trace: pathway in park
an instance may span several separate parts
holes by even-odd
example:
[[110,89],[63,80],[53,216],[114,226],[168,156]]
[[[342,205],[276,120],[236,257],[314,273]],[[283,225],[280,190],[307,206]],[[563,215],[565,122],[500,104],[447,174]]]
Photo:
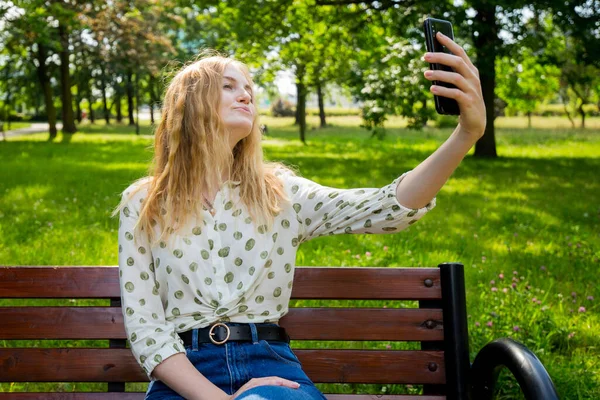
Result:
[[[10,130],[4,132],[6,139],[13,137],[25,135],[34,133],[49,132],[49,123],[32,123],[29,127],[25,128]],[[56,126],[58,130],[62,129],[62,124],[57,122]],[[4,140],[4,136],[0,132],[0,140]]]

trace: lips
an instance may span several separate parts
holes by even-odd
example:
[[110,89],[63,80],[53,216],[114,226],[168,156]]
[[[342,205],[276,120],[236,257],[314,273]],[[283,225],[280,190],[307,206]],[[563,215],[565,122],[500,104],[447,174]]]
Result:
[[242,110],[250,114],[252,114],[251,110],[247,107],[235,107],[237,108],[233,108],[237,110]]

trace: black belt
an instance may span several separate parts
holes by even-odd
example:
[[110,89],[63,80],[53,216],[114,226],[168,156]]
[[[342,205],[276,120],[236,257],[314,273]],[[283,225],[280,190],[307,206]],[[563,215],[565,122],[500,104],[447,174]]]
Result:
[[[221,323],[217,323],[208,327],[198,329],[198,343],[205,343],[223,344],[229,341],[252,341],[252,335],[250,325],[235,325],[231,326]],[[277,326],[264,326],[256,325],[257,330],[258,340],[275,341],[280,341],[289,343],[290,339],[284,328]],[[193,330],[178,333],[183,341],[185,346],[192,345],[192,340]]]

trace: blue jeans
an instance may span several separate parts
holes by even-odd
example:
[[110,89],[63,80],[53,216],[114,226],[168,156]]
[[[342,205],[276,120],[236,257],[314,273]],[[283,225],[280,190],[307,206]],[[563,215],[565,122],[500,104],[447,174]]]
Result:
[[[275,376],[298,382],[301,386],[297,389],[279,386],[259,386],[248,390],[239,395],[235,400],[277,400],[281,399],[298,400],[327,400],[304,372],[300,362],[287,343],[283,342],[268,342],[257,339],[256,325],[277,325],[275,324],[259,324],[249,323],[252,332],[253,340],[245,342],[230,341],[221,346],[210,343],[198,343],[197,329],[193,334],[193,343],[185,347],[187,357],[197,370],[215,385],[229,395],[234,393],[252,378]],[[183,398],[163,382],[159,380],[150,383],[147,390],[145,400],[178,400]],[[239,325],[230,322],[229,325]]]

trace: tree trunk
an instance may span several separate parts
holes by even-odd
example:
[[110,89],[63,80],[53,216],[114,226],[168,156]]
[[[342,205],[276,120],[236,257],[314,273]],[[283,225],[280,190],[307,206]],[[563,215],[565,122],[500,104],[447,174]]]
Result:
[[62,132],[72,134],[76,132],[73,109],[73,103],[71,91],[71,83],[69,67],[69,61],[68,34],[63,24],[59,22],[58,29],[61,46],[61,49],[59,55],[61,63],[60,67],[61,85],[62,114],[63,124]]
[[8,101],[4,106],[4,119],[6,122],[7,126],[6,130],[11,130],[11,122],[10,109],[8,103]]
[[486,127],[483,137],[476,142],[474,155],[477,157],[497,157],[495,138],[494,120],[495,120],[494,100],[495,96],[495,69],[496,47],[498,40],[498,30],[495,13],[495,5],[491,3],[482,1],[475,6],[477,13],[474,19],[473,30],[478,32],[478,36],[473,38],[477,52],[478,68],[480,72],[480,78],[486,111]]
[[580,102],[579,106],[577,108],[577,112],[580,114],[581,118],[581,124],[580,128],[583,129],[585,128],[585,111],[583,107],[588,101],[589,96],[587,95],[588,91],[584,89],[582,91],[578,90],[577,89],[575,81],[570,83],[571,88],[575,94],[576,94],[577,98]]
[[104,66],[101,66],[101,73],[100,82],[103,102],[103,106],[104,118],[107,126],[110,124],[110,110],[109,112],[107,97],[106,90],[105,71]]
[[49,125],[49,142],[55,139],[57,135],[56,122],[56,110],[53,101],[52,89],[50,83],[50,79],[48,76],[46,64],[47,52],[44,44],[38,43],[38,51],[37,55],[38,61],[37,72],[38,78],[44,94],[45,107]]
[[[11,63],[7,62],[5,66],[5,82],[7,90],[4,107],[4,119],[7,125],[6,131],[11,129],[10,106],[11,100],[10,91],[11,85],[9,84],[10,70]],[[3,132],[4,134],[4,129]]]
[[79,124],[80,123],[82,122],[82,117],[81,102],[82,100],[80,95],[79,92],[80,89],[78,88],[77,92],[78,92],[76,96],[75,95],[76,113],[76,118]]
[[119,84],[118,82],[116,87],[115,94],[115,98],[114,102],[116,103],[116,119],[118,123],[122,123],[123,117],[122,113],[121,100],[121,96]]
[[150,113],[151,125],[155,125],[154,112],[154,105],[156,100],[155,91],[155,79],[153,75],[149,73],[149,86],[148,84],[150,99],[150,105],[149,103]]
[[129,125],[131,126],[135,125],[134,112],[134,90],[133,86],[132,77],[133,73],[129,70],[127,73],[126,91],[128,103],[128,111]]
[[566,104],[562,104],[564,105],[564,109],[567,116],[572,125],[572,128],[575,128],[575,123],[570,113]]
[[[299,103],[300,105],[300,92],[297,91],[296,108],[294,116],[294,126],[299,126],[300,124]],[[302,140],[303,142],[305,141],[303,140]]]
[[532,114],[529,110],[529,112],[527,112],[528,120],[528,128],[531,129],[532,125]]
[[40,113],[41,104],[39,92],[35,91],[36,93],[34,97],[34,103],[35,115],[39,117]]
[[319,109],[320,123],[320,127],[322,128],[326,127],[326,117],[324,109],[324,101],[322,91],[322,86],[320,81],[317,86],[317,92]]
[[91,124],[95,123],[95,117],[94,106],[95,100],[92,93],[92,87],[93,83],[91,79],[90,77],[90,79],[86,81],[87,99],[88,97],[89,107],[89,111],[88,118]]
[[303,82],[304,78],[305,70],[303,65],[299,65],[297,69],[296,83],[297,87],[297,97],[296,116],[298,123],[300,127],[300,139],[302,143],[306,144],[305,136],[306,128],[306,87]]
[[[77,89],[75,97],[75,104],[76,108],[75,113],[75,117],[79,124],[81,124],[83,117],[82,112],[81,103],[83,99],[83,94],[85,93],[85,89],[83,83],[82,70],[76,63],[75,76],[75,80]],[[83,58],[83,53],[79,53],[79,57]]]
[[575,128],[575,123],[568,108],[569,101],[568,92],[568,87],[566,83],[565,82],[561,80],[561,86],[559,90],[559,97],[564,108],[565,113],[570,122],[571,122],[572,128]]
[[135,75],[135,100],[136,120],[136,135],[140,135],[139,122],[139,70]]
[[585,128],[585,120],[586,114],[584,109],[583,108],[584,101],[583,103],[583,100],[578,108],[579,113],[581,117],[581,124],[580,128],[583,129]]
[[93,106],[93,99],[90,98],[89,118],[90,123],[93,124],[95,123],[95,112]]

